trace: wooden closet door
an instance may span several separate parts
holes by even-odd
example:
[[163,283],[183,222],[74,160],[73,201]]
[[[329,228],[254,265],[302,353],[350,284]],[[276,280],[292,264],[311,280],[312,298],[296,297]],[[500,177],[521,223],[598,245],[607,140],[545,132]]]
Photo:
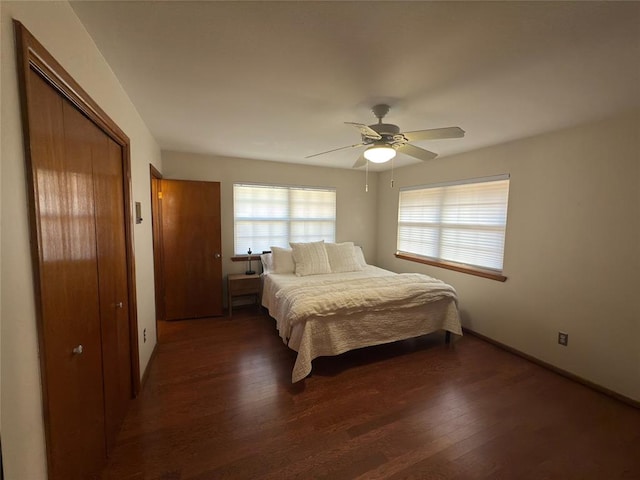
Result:
[[45,410],[48,415],[49,460],[51,479],[81,479],[103,466],[106,457],[101,332],[92,168],[92,151],[93,125],[37,75],[33,74],[30,80],[31,153],[40,253],[39,280],[41,334],[40,352],[44,356],[43,391]]
[[112,449],[132,396],[129,319],[129,305],[127,283],[127,260],[124,229],[124,186],[121,147],[93,125],[93,142],[92,147],[98,269],[102,341],[105,402],[105,420],[107,453]]
[[166,320],[219,316],[223,314],[222,295],[221,224],[220,201],[220,183],[216,182],[182,181],[161,179],[162,201],[162,228],[165,301],[164,302]]
[[134,281],[129,182],[129,139],[119,128],[21,24],[14,20],[15,27],[25,149],[34,286],[49,480],[80,480],[91,478],[102,468],[126,410],[127,403],[139,389],[136,303]]

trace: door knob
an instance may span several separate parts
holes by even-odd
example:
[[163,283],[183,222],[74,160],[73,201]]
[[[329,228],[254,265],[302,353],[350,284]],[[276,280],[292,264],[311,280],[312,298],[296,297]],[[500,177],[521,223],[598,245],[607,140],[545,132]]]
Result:
[[122,309],[123,307],[123,302],[116,303],[116,308]]
[[72,353],[78,355],[83,353],[83,347],[81,344],[73,348]]
[[216,253],[215,255],[214,253],[214,257],[217,259],[221,258],[221,254],[220,253]]

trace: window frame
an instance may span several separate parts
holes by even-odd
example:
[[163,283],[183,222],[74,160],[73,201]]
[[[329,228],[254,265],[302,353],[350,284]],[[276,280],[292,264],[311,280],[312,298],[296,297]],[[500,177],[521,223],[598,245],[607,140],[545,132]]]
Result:
[[[402,191],[423,190],[433,188],[451,187],[469,184],[477,184],[505,180],[509,181],[509,186],[507,190],[507,199],[505,207],[505,215],[503,244],[506,243],[506,233],[507,221],[508,199],[510,183],[510,174],[503,174],[487,177],[474,178],[456,181],[422,185],[401,188],[398,197],[398,210],[396,240],[396,251],[394,255],[397,258],[427,265],[433,266],[503,282],[508,279],[504,274],[504,263],[502,269],[496,269],[485,267],[434,257],[427,256],[412,252],[404,251],[399,249],[400,235],[400,196]],[[504,260],[504,245],[503,247],[503,262]]]
[[[332,192],[334,196],[333,215],[331,219],[322,221],[333,221],[333,238],[323,238],[328,242],[335,242],[337,221],[337,190],[335,187],[279,184],[244,182],[233,182],[232,188],[233,208],[233,230],[234,240],[233,244],[234,254],[234,258],[243,258],[248,256],[246,252],[241,253],[236,251],[237,239],[237,225],[238,219],[236,216],[236,187],[257,187],[287,190],[287,199],[288,211],[291,212],[291,199],[293,190],[304,190],[326,192]],[[280,245],[273,243],[267,247],[276,246],[280,246],[284,248],[289,248],[289,242],[297,241],[292,235],[291,223],[305,221],[313,221],[307,220],[303,217],[296,219],[290,214],[281,220],[287,223],[286,231],[287,235],[286,245]],[[259,249],[260,251],[251,252],[258,255],[263,249]]]

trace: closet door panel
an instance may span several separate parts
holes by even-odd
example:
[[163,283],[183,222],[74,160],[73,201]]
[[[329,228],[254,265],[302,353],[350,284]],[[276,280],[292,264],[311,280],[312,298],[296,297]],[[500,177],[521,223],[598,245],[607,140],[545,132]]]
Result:
[[132,396],[129,318],[129,303],[127,285],[127,260],[124,230],[125,223],[124,210],[124,186],[121,147],[94,126],[92,140],[93,172],[99,283],[105,401],[105,414],[107,451],[111,450]]

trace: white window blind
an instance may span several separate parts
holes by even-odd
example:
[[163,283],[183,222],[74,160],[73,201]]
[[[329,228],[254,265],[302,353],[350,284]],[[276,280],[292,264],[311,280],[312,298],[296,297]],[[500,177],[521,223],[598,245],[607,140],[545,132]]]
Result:
[[397,249],[401,253],[407,253],[439,260],[454,262],[502,272],[509,187],[509,176],[500,176],[455,183],[407,188],[400,191],[399,200]]
[[234,250],[236,254],[246,254],[249,248],[254,252],[269,250],[271,246],[289,247],[289,242],[307,242],[323,240],[330,242],[335,242],[336,198],[336,189],[264,185],[234,184]]

